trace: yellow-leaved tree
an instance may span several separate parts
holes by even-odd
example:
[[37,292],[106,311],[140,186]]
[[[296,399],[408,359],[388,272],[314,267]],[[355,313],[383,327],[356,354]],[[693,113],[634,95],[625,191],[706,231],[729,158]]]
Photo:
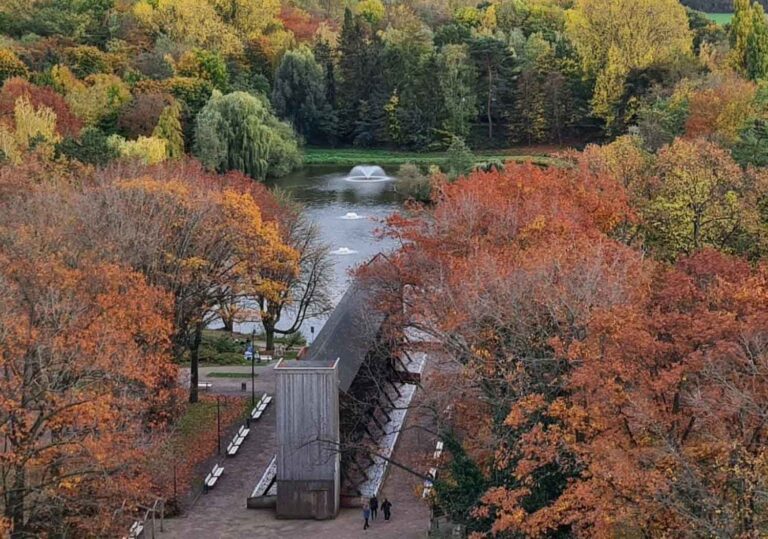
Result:
[[609,127],[617,120],[616,106],[624,91],[624,84],[628,75],[634,70],[642,70],[692,53],[692,38],[685,9],[677,0],[576,0],[574,6],[566,14],[566,31],[581,56],[583,69],[587,75],[595,78],[595,89],[592,104],[594,114],[605,120]]
[[93,125],[106,118],[117,113],[131,98],[130,90],[126,83],[115,75],[99,74],[90,75],[83,80],[78,79],[67,66],[57,65],[52,68],[51,73],[55,83],[64,94],[67,102],[73,113],[87,125]]
[[213,50],[224,55],[237,55],[243,51],[243,41],[261,36],[267,29],[275,26],[280,9],[280,0],[141,0],[134,5],[133,11],[134,15],[144,27],[155,33],[167,35],[175,41],[196,47]]
[[53,144],[60,141],[61,137],[56,130],[56,114],[52,109],[42,106],[35,108],[26,97],[19,97],[16,101],[14,109],[14,119],[13,126],[0,124],[0,162],[4,159],[14,164],[20,163],[24,153],[33,148],[41,150],[44,155],[52,155],[53,149]]

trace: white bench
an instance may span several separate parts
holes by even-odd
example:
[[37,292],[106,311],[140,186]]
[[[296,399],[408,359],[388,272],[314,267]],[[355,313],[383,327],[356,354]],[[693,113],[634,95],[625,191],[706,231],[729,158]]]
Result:
[[209,382],[202,382],[198,383],[198,389],[204,389],[206,390],[211,389],[213,384]]
[[439,461],[441,457],[443,450],[443,443],[442,441],[438,441],[436,445],[436,449],[433,455],[433,459],[436,461]]
[[263,354],[259,354],[259,362],[263,361],[270,362],[272,361],[273,357],[272,355]]
[[219,478],[222,474],[224,469],[221,465],[215,464],[212,470],[206,477],[204,483],[204,488],[206,492],[213,487]]
[[144,527],[142,522],[137,520],[132,525],[129,530],[129,535],[127,536],[131,539],[138,538],[143,531]]
[[237,433],[236,432],[233,439],[230,443],[227,448],[227,456],[233,456],[236,454],[244,440],[251,430],[242,426],[241,426]]
[[259,419],[272,399],[272,396],[270,396],[266,393],[264,393],[257,403],[255,407],[252,409],[251,416],[252,419]]

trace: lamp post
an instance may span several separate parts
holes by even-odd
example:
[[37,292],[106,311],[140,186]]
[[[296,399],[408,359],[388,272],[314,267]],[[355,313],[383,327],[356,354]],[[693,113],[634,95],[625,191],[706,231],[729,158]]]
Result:
[[252,403],[251,408],[255,407],[255,360],[254,356],[255,350],[255,327],[252,332],[251,347],[252,345],[251,364],[251,379],[252,399]]
[[217,444],[218,454],[221,455],[221,436],[220,413],[220,398],[217,394],[216,400],[217,404]]

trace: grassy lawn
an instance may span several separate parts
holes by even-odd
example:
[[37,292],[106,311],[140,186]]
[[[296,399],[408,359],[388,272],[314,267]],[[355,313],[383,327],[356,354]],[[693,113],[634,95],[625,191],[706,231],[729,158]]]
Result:
[[706,13],[707,17],[716,23],[720,25],[724,25],[731,22],[734,14],[732,13]]
[[[177,425],[178,429],[177,435],[181,447],[189,447],[200,435],[201,431],[211,430],[215,431],[216,425],[217,404],[215,399],[205,396],[198,403],[189,404],[184,415],[178,421]],[[223,419],[234,420],[248,414],[250,401],[246,400],[225,399],[221,401]]]
[[[328,165],[353,166],[363,163],[369,163],[383,166],[390,165],[398,165],[406,163],[423,164],[442,164],[446,158],[446,154],[442,152],[410,152],[382,149],[368,149],[346,148],[339,149],[313,148],[304,149],[304,161],[306,165]],[[518,161],[531,161],[538,164],[553,164],[556,160],[544,154],[534,154],[524,153],[529,148],[522,148],[519,153],[515,150],[481,151],[475,153],[478,163],[513,160]]]
[[[252,373],[239,372],[211,372],[207,374],[207,378],[250,378]],[[254,377],[258,377],[257,373]]]
[[[221,330],[207,330],[203,331],[199,357],[201,366],[247,366],[251,363],[243,358],[246,344],[251,337],[251,334],[232,333]],[[296,357],[300,344],[292,343],[294,348],[286,352],[286,358],[292,359]],[[256,347],[263,348],[265,344],[261,336],[256,334]],[[276,338],[275,343],[280,344],[288,344],[288,338]],[[256,362],[256,367],[269,365],[269,362]]]

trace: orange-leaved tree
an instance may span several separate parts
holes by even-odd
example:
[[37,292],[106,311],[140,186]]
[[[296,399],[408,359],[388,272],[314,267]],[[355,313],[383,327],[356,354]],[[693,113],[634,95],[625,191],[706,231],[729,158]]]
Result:
[[180,359],[188,353],[191,364],[190,403],[197,400],[199,350],[203,328],[221,312],[221,307],[260,296],[277,297],[285,285],[268,277],[271,271],[290,273],[297,271],[297,252],[282,242],[276,222],[262,220],[260,203],[272,195],[238,174],[222,178],[204,171],[196,161],[184,161],[146,169],[116,168],[106,172],[84,199],[80,213],[84,216],[82,240],[109,260],[119,261],[144,274],[150,283],[167,291],[173,298],[174,346],[176,358]]
[[[556,337],[567,343],[582,338],[593,311],[630,302],[643,267],[641,256],[608,236],[616,227],[632,219],[622,185],[609,175],[577,161],[572,167],[543,169],[530,164],[508,164],[503,171],[477,172],[452,184],[439,185],[434,206],[409,217],[396,217],[390,220],[390,231],[404,246],[385,263],[362,273],[383,291],[382,305],[391,307],[393,313],[405,313],[403,323],[431,335],[442,352],[461,368],[451,388],[440,388],[455,395],[448,427],[462,444],[450,447],[456,459],[463,451],[481,470],[485,480],[463,477],[461,469],[445,470],[436,484],[437,500],[453,518],[475,531],[505,530],[502,524],[494,524],[495,502],[504,499],[503,507],[516,506],[517,532],[534,534],[551,528],[541,522],[555,509],[562,491],[580,470],[576,454],[566,447],[544,454],[537,451],[541,441],[563,430],[562,419],[546,412],[548,405],[563,397],[570,364],[556,354],[552,342]],[[486,490],[486,504],[480,504]]]
[[69,240],[75,231],[71,188],[27,185],[29,192],[4,199],[0,224],[0,291],[4,299],[0,307],[0,485],[5,521],[14,537],[50,535],[69,536],[104,536],[116,533],[112,511],[121,507],[133,508],[148,495],[149,482],[140,467],[152,430],[169,419],[173,412],[176,370],[170,360],[170,299],[164,292],[148,285],[143,275],[119,265],[102,262],[96,253],[81,250]]
[[635,304],[603,310],[591,320],[584,339],[561,348],[573,368],[568,385],[568,402],[559,402],[557,412],[567,425],[561,440],[571,446],[582,464],[581,478],[571,483],[562,498],[561,514],[586,536],[613,537],[619,535],[694,537],[758,537],[766,530],[765,495],[768,478],[765,447],[768,397],[768,267],[750,267],[745,261],[706,249],[672,267],[660,265],[649,270],[650,285],[637,295]]

